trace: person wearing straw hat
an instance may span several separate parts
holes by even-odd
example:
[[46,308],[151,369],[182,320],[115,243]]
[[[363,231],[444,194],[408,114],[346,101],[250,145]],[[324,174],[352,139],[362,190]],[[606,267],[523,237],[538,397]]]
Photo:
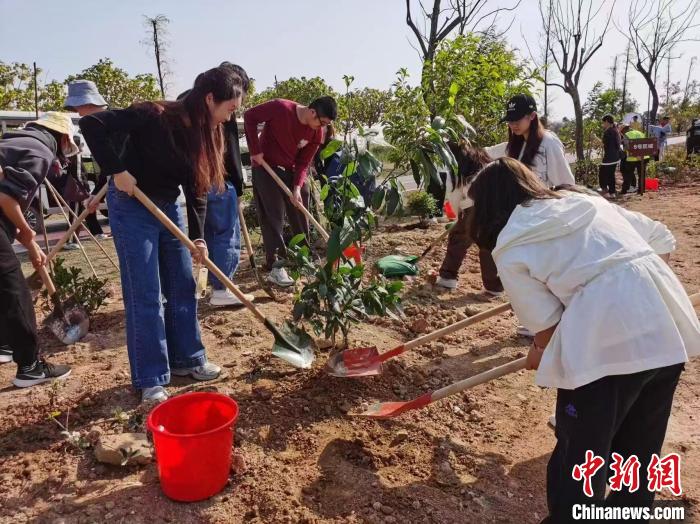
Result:
[[16,238],[26,249],[33,266],[37,269],[46,264],[46,256],[35,240],[35,233],[28,224],[23,215],[48,173],[56,164],[65,162],[67,158],[76,155],[79,150],[73,139],[74,129],[69,116],[65,113],[48,112],[38,120],[27,124],[25,128],[6,133],[0,141],[0,312],[0,362],[14,361],[17,365],[17,372],[13,382],[17,387],[27,387],[53,380],[66,378],[72,372],[68,366],[50,364],[40,357],[35,313],[30,291],[22,272],[21,264],[14,253],[12,243]]
[[[68,84],[68,93],[64,103],[64,109],[76,112],[82,117],[102,111],[109,106],[100,93],[95,83],[89,80],[79,79]],[[97,218],[96,211],[99,202],[92,202],[92,212],[85,218],[85,224],[91,233],[99,240],[110,237],[104,233]],[[91,195],[95,195],[107,182],[106,176],[99,175]],[[83,212],[82,202],[72,202],[74,214],[79,215]],[[77,249],[77,243],[69,242],[65,244],[65,249]],[[75,165],[71,167],[80,174],[80,160],[75,158]],[[95,170],[99,174],[99,167]],[[71,223],[75,219],[71,216]],[[94,161],[93,166],[98,165]]]

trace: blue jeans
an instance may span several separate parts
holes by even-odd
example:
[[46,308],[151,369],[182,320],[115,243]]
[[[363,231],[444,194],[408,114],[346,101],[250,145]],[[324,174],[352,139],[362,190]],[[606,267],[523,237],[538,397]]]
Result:
[[[191,256],[188,250],[137,200],[118,190],[111,182],[106,196],[110,214],[110,222],[120,266],[121,280],[126,319],[127,347],[131,370],[132,384],[139,389],[167,384],[170,380],[170,365],[174,368],[194,367],[204,364],[206,360],[197,319],[197,306]],[[184,228],[183,211],[177,203],[155,202],[158,206],[180,229]]]
[[[232,278],[238,266],[240,255],[240,229],[238,213],[238,201],[236,191],[232,184],[227,182],[225,189],[221,194],[213,190],[208,194],[207,211],[204,229],[205,240],[209,251],[210,258],[223,273]],[[215,290],[222,290],[226,287],[210,272],[209,277],[209,282]]]

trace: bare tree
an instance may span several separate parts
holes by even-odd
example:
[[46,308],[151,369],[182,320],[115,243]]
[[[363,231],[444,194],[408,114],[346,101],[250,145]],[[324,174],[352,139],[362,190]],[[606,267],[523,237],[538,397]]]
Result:
[[693,56],[690,61],[686,82],[684,90],[683,100],[683,104],[687,103],[689,97],[689,93],[690,79],[695,63],[697,59],[697,56]]
[[[606,2],[602,1],[594,8],[594,0],[562,0],[551,5],[551,38],[549,44],[551,56],[562,77],[562,83],[549,82],[549,85],[560,88],[571,97],[574,106],[575,118],[575,139],[577,159],[584,160],[583,113],[579,90],[579,83],[582,72],[592,57],[602,46],[604,37],[611,21],[612,9],[608,12],[600,35],[596,35],[592,26],[598,15],[602,12]],[[539,6],[543,24],[547,23],[550,15],[544,7],[546,0],[540,0]]]
[[623,78],[622,91],[622,101],[620,111],[624,113],[625,107],[627,94],[628,80],[628,68],[630,60],[630,43],[628,42],[625,58],[625,65]]
[[695,0],[689,0],[685,6],[678,0],[659,0],[652,2],[645,0],[630,0],[627,27],[617,28],[629,41],[634,54],[634,67],[644,78],[648,86],[651,98],[651,107],[649,111],[649,118],[652,122],[656,120],[659,104],[659,96],[656,85],[656,79],[659,67],[664,58],[670,55],[671,50],[676,44],[689,41],[697,41],[697,39],[687,34],[700,26],[695,20],[700,8],[700,4]]
[[144,15],[144,24],[147,28],[148,36],[142,43],[148,46],[152,46],[156,62],[157,68],[159,85],[162,97],[166,97],[167,78],[170,73],[166,56],[168,44],[167,37],[168,32],[167,27],[170,21],[164,14],[159,14],[152,18]]
[[493,36],[499,37],[503,34],[496,31],[496,21],[500,13],[514,11],[519,5],[522,0],[512,0],[516,3],[510,7],[499,7],[487,10],[488,0],[433,0],[432,8],[428,10],[424,5],[423,0],[418,0],[416,8],[415,1],[406,0],[406,22],[413,33],[418,44],[417,50],[421,57],[423,63],[422,74],[422,83],[424,87],[423,97],[426,102],[434,89],[433,85],[425,85],[425,74],[435,56],[436,51],[440,43],[454,33],[461,34],[472,32],[487,33]]
[[620,58],[616,55],[615,54],[613,64],[610,68],[609,70],[611,74],[611,89],[616,91],[617,87],[618,65],[618,58]]

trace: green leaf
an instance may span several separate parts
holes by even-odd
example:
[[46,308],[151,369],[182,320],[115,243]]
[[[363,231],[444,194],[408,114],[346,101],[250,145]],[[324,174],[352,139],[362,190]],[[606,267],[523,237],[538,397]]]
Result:
[[384,198],[386,194],[386,190],[382,187],[375,191],[372,197],[372,209],[376,210],[380,209],[384,201]]
[[305,235],[302,233],[296,235],[291,239],[289,243],[289,247],[295,247],[301,243],[305,241]]
[[329,184],[325,184],[322,188],[319,195],[319,198],[322,202],[325,201],[328,196],[329,193],[331,188]]
[[386,211],[388,216],[392,216],[397,210],[399,206],[401,200],[401,196],[398,190],[392,187],[388,193],[387,200],[387,204]]
[[333,139],[323,148],[319,154],[321,160],[324,161],[337,152],[343,145],[343,141],[337,139]]

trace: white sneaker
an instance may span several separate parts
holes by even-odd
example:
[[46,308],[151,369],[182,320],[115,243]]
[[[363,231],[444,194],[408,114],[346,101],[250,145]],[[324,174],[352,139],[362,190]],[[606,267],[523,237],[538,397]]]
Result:
[[449,289],[456,289],[457,285],[457,279],[449,279],[438,276],[435,283],[439,286]]
[[522,325],[519,325],[516,330],[517,334],[523,336],[531,338],[534,338],[535,334],[530,331],[529,329]]
[[95,238],[99,240],[104,240],[111,239],[112,237],[112,236],[108,234],[103,233],[101,234],[95,235]]
[[[243,302],[239,300],[237,296],[233,294],[230,290],[226,289],[222,290],[213,290],[210,299],[210,305],[222,307],[225,306],[244,306]],[[245,298],[250,302],[253,302],[255,298],[253,294],[244,294]]]
[[161,402],[167,400],[169,396],[167,392],[164,387],[160,386],[153,386],[155,387],[146,388],[142,389],[142,402]]
[[190,368],[171,368],[171,375],[180,376],[190,376],[196,380],[203,381],[212,380],[218,378],[221,373],[221,368],[218,366],[210,362],[205,362],[203,365]]
[[502,291],[494,291],[486,289],[484,289],[484,293],[491,296],[496,297],[500,297],[504,295],[504,292]]
[[553,429],[557,428],[556,427],[556,417],[555,415],[551,415],[548,420],[548,425]]
[[294,282],[288,275],[284,267],[278,267],[272,269],[267,277],[268,280],[281,287],[288,287],[293,286]]
[[70,242],[65,244],[64,243],[63,250],[69,251],[81,249],[77,243],[73,242]]

